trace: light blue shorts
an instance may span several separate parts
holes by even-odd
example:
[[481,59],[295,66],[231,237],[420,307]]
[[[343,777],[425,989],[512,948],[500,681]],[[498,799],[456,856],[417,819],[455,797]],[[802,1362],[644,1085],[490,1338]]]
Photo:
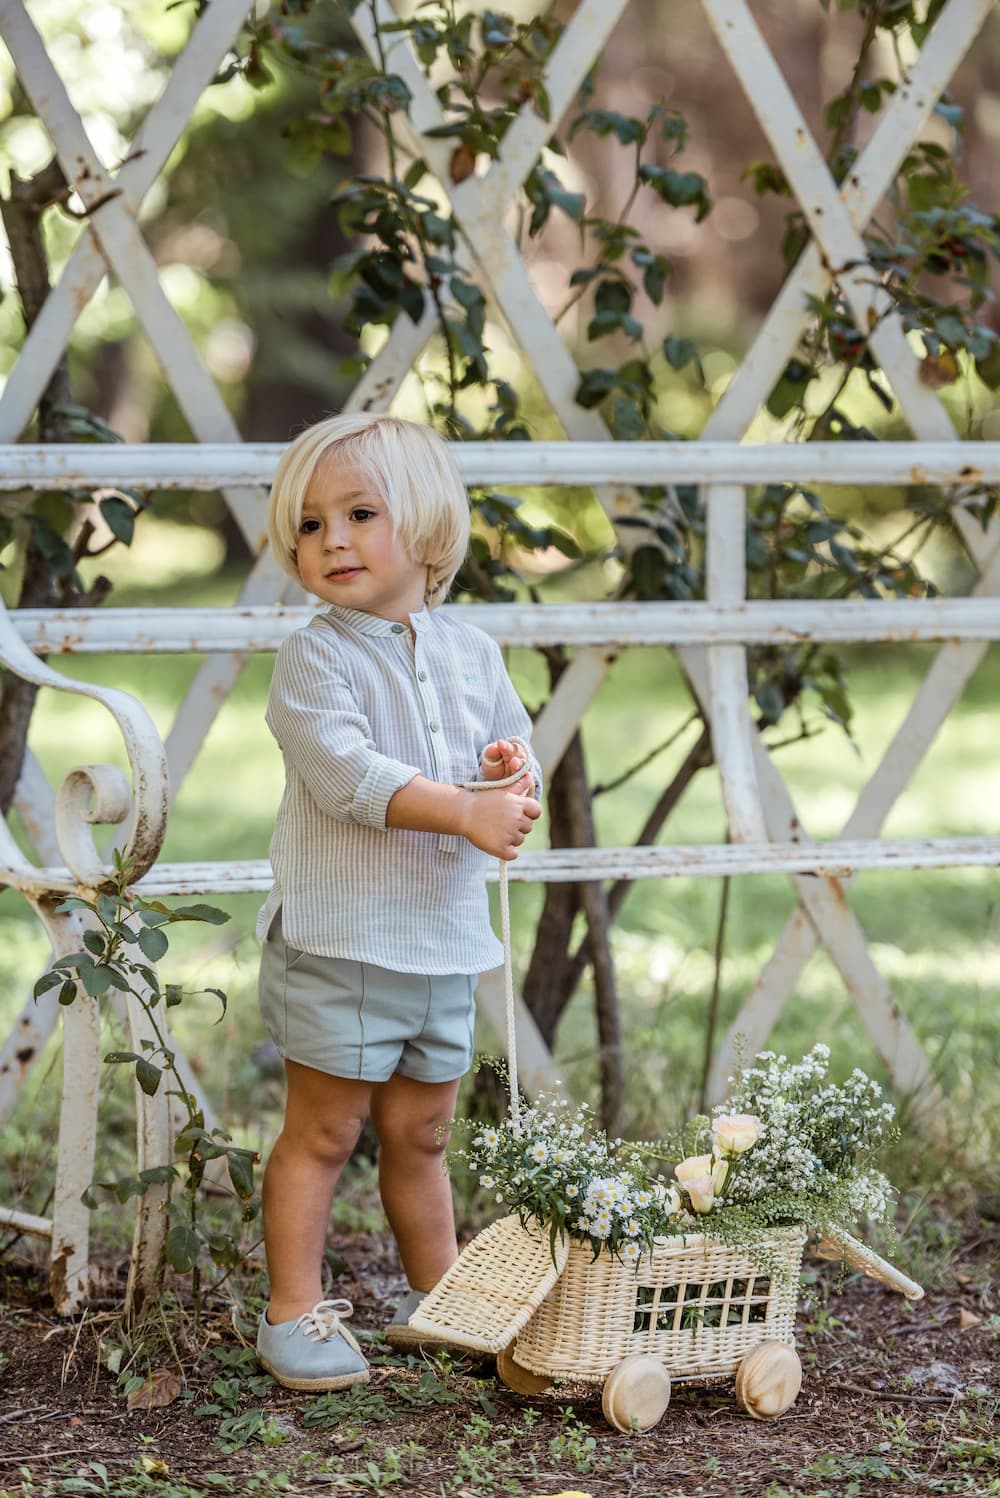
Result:
[[283,1058],[343,1078],[383,1083],[396,1073],[429,1084],[459,1079],[470,1067],[474,1049],[476,974],[427,975],[395,972],[370,963],[311,954],[285,944],[278,911],[262,948],[259,981],[260,1006],[267,1031]]

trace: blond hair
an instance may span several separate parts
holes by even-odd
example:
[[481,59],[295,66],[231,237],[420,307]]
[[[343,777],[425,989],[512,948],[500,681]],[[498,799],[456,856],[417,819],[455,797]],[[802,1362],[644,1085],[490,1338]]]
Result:
[[308,428],[289,445],[281,459],[272,485],[268,515],[268,537],[276,560],[284,571],[298,580],[296,550],[305,496],[320,464],[331,456],[355,468],[385,501],[398,539],[413,560],[427,567],[426,603],[430,608],[442,603],[467,552],[470,528],[468,496],[446,442],[429,427],[384,414],[354,413],[327,418]]

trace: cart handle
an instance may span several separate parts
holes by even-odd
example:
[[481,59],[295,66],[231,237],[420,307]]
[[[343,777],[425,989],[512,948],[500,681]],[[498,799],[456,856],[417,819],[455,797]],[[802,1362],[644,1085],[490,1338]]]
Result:
[[865,1244],[845,1231],[839,1230],[824,1233],[813,1250],[818,1257],[829,1260],[843,1260],[852,1268],[898,1292],[911,1301],[920,1300],[924,1295],[923,1288],[892,1265]]

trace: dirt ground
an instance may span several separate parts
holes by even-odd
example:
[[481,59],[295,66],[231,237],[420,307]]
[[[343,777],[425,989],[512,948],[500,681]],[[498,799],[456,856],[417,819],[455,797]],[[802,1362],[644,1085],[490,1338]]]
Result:
[[182,1315],[154,1361],[173,1400],[163,1408],[128,1410],[123,1385],[104,1365],[120,1334],[107,1301],[70,1322],[53,1315],[36,1269],[8,1256],[0,1273],[0,1379],[0,1495],[159,1493],[165,1498],[211,1493],[381,1493],[432,1495],[585,1495],[590,1498],[862,1498],[870,1494],[1000,1494],[1000,1307],[996,1283],[995,1227],[952,1258],[941,1285],[916,1306],[857,1276],[838,1289],[835,1273],[811,1260],[797,1328],[805,1378],[797,1403],[776,1423],[755,1422],[735,1405],[730,1382],[699,1389],[678,1387],[661,1423],[646,1435],[619,1435],[605,1424],[596,1392],[569,1385],[529,1399],[497,1384],[488,1365],[394,1356],[379,1336],[402,1286],[389,1241],[373,1235],[337,1245],[349,1266],[329,1292],[352,1299],[374,1372],[369,1386],[319,1398],[282,1390],[258,1371],[219,1307],[195,1333]]

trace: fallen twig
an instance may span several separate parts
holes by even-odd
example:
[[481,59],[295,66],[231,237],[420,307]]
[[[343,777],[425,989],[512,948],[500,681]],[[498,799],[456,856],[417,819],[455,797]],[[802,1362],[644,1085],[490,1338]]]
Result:
[[39,1413],[47,1409],[45,1406],[37,1406],[20,1410],[16,1410],[0,1416],[0,1425],[13,1422],[31,1415]]
[[947,1394],[935,1395],[912,1394],[901,1392],[881,1391],[849,1382],[830,1385],[832,1389],[864,1395],[877,1400],[896,1402],[947,1403],[953,1396]]

